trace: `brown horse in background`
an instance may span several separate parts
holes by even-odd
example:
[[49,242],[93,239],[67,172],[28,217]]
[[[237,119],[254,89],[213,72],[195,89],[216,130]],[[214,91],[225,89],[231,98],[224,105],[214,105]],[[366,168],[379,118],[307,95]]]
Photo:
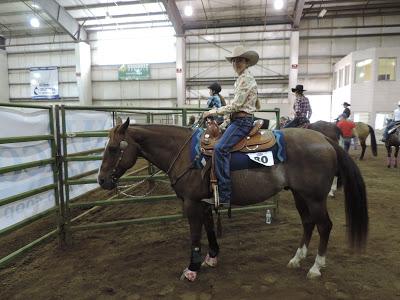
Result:
[[371,148],[373,156],[377,156],[377,144],[374,129],[369,125],[365,123],[361,122],[355,122],[356,126],[356,129],[360,143],[362,150],[360,155],[359,160],[363,160],[366,148],[367,148],[366,141],[367,138],[370,134],[371,142]]
[[[368,215],[366,189],[360,170],[348,154],[336,143],[316,131],[292,128],[282,130],[285,139],[287,160],[283,163],[277,163],[270,167],[231,171],[232,193],[231,204],[243,206],[262,202],[284,189],[291,190],[303,225],[303,233],[294,256],[288,263],[289,268],[299,268],[301,260],[306,258],[313,230],[316,226],[320,237],[318,250],[314,263],[306,277],[313,278],[321,276],[320,269],[326,266],[326,252],[332,225],[327,209],[327,197],[334,175],[341,177],[344,186],[346,219],[350,245],[356,248],[362,248],[366,242],[368,230]],[[178,198],[183,200],[185,212],[190,225],[191,253],[189,265],[184,271],[182,277],[192,281],[196,279],[197,273],[202,265],[216,266],[219,248],[215,231],[211,206],[201,200],[211,197],[209,172],[204,176],[201,169],[194,168],[190,156],[190,146],[191,140],[196,131],[184,127],[161,125],[137,125],[129,126],[129,117],[125,123],[120,122],[111,130],[97,179],[103,189],[114,189],[120,177],[135,164],[138,157],[143,157],[165,172],[169,177],[173,188]],[[207,234],[209,249],[204,261],[201,254],[201,238],[203,225]]]

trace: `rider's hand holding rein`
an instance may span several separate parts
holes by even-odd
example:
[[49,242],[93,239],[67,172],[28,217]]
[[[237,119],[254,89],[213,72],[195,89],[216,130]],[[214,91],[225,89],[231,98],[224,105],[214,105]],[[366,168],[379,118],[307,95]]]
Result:
[[210,116],[216,115],[217,113],[216,109],[211,109],[211,110],[204,112],[202,116],[203,118],[204,119],[205,119]]

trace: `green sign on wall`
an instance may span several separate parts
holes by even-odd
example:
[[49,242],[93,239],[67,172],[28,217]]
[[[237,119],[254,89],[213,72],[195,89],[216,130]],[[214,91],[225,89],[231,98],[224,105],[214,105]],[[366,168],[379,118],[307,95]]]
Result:
[[150,71],[149,64],[124,64],[119,68],[118,75],[119,80],[134,80],[149,79],[150,77]]

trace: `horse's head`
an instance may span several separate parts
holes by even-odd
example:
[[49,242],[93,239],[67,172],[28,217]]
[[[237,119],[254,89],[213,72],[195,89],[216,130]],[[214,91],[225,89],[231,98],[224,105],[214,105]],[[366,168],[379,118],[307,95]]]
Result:
[[102,188],[110,190],[116,187],[119,178],[130,168],[134,165],[137,159],[139,150],[139,146],[135,140],[128,133],[129,122],[130,122],[129,118],[122,124],[121,118],[118,118],[116,126],[109,132],[109,140],[106,146],[103,156],[102,163],[100,167],[97,181]]

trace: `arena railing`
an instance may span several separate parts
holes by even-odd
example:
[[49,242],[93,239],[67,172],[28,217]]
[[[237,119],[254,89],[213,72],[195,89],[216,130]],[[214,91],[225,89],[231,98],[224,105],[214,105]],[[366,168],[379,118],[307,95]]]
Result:
[[[15,110],[23,108],[42,110],[48,110],[49,128],[50,135],[32,135],[13,137],[0,137],[0,144],[4,144],[19,143],[37,141],[50,141],[51,157],[46,159],[37,160],[29,162],[0,167],[0,176],[9,173],[21,171],[42,166],[51,165],[53,176],[53,183],[20,193],[4,198],[0,194],[0,207],[17,202],[53,189],[55,202],[53,207],[38,213],[0,230],[0,237],[10,234],[38,220],[55,213],[55,217],[56,229],[52,230],[46,234],[40,237],[0,259],[0,267],[4,266],[21,254],[29,250],[40,243],[60,233],[63,225],[63,210],[60,205],[60,195],[58,183],[59,181],[59,165],[60,161],[56,144],[56,138],[54,124],[54,112],[53,108],[49,106],[29,105],[0,104],[0,108],[11,108]],[[6,217],[4,209],[4,217]]]

